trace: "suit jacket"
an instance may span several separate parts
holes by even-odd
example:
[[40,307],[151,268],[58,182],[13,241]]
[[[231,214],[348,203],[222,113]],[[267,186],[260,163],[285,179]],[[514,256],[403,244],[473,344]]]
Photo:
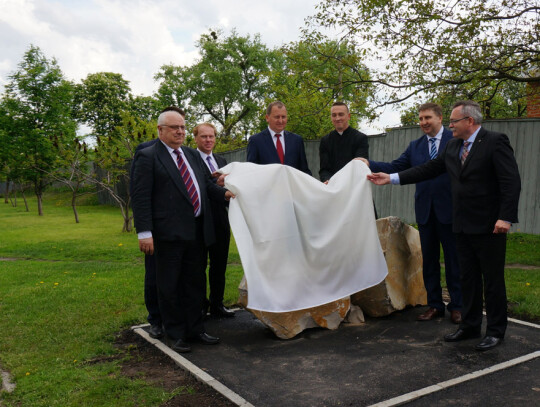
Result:
[[[444,173],[434,178],[424,181],[418,182],[416,186],[415,197],[415,209],[416,219],[418,224],[427,224],[432,207],[438,221],[444,224],[452,224],[452,200],[450,180],[448,174]],[[427,136],[423,135],[421,137],[411,142],[405,152],[402,153],[400,157],[390,163],[370,161],[370,169],[374,172],[378,172],[393,173],[403,171],[407,169],[430,161],[428,141]],[[444,128],[438,151],[440,155],[443,152],[449,140],[453,138],[452,131]]]
[[506,135],[501,133],[493,132],[481,128],[478,133],[464,165],[461,165],[460,156],[463,140],[454,138],[448,142],[444,151],[435,159],[420,166],[414,167],[399,173],[400,184],[409,184],[432,178],[445,172],[450,176],[452,194],[453,210],[453,231],[457,233],[475,234],[486,233],[492,233],[495,223],[499,219],[514,223],[518,221],[518,204],[521,186],[519,172],[512,148]]
[[135,155],[133,160],[131,164],[130,173],[130,182],[129,189],[130,197],[134,196],[133,195],[134,175],[135,160],[139,151],[150,146],[151,146],[156,143],[159,139],[157,138],[152,140],[151,140],[141,143],[136,147],[135,151]]
[[[229,230],[230,227],[229,222],[227,209],[228,205],[228,201],[218,202],[212,199],[210,202],[212,210],[213,218],[215,225],[220,228]],[[226,159],[219,155],[213,154],[214,159],[218,165],[218,168],[221,168],[227,165]],[[204,164],[204,168],[207,174],[207,176],[211,176],[211,172],[206,164]]]
[[[132,202],[136,232],[151,231],[154,239],[169,241],[179,240],[190,241],[196,239],[196,226],[193,206],[182,178],[179,171],[163,142],[156,142],[155,144],[139,151],[135,157],[133,195]],[[214,243],[215,237],[211,209],[210,211],[209,196],[216,200],[224,200],[225,189],[214,184],[202,167],[203,163],[197,151],[187,147],[181,146],[184,154],[195,174],[200,190],[201,216],[203,216],[205,244],[210,245]]]
[[[279,164],[280,160],[269,130],[265,130],[250,137],[247,148],[247,157],[246,161],[258,164]],[[310,175],[312,174],[308,167],[303,140],[299,135],[284,130],[283,139],[285,146],[284,164],[291,166]]]

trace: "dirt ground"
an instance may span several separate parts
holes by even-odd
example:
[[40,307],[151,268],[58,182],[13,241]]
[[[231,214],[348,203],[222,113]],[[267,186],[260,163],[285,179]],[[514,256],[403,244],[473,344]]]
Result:
[[160,387],[169,392],[181,388],[186,389],[159,407],[231,407],[236,406],[221,395],[199,381],[176,365],[171,359],[131,330],[126,330],[119,333],[116,340],[116,344],[123,358],[122,367],[122,374],[128,377],[141,379]]

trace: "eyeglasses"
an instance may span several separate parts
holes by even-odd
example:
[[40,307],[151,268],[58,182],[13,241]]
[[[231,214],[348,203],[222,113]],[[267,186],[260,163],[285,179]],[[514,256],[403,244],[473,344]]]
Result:
[[168,127],[173,130],[176,131],[178,131],[180,129],[185,130],[185,126],[177,125],[159,125],[162,127]]
[[449,124],[454,124],[462,120],[470,118],[470,116],[468,116],[458,119],[451,120],[450,119]]

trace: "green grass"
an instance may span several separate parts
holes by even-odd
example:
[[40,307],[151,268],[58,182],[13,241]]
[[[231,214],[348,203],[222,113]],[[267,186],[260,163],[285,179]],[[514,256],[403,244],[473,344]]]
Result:
[[[30,212],[26,212],[21,198],[17,207],[0,203],[0,257],[15,259],[0,262],[0,365],[12,374],[18,388],[12,394],[0,393],[0,401],[5,407],[86,406],[159,406],[180,391],[194,391],[180,388],[168,393],[141,380],[128,379],[120,374],[119,352],[114,346],[115,334],[131,326],[146,322],[143,294],[143,255],[139,252],[135,233],[121,233],[122,219],[118,208],[95,205],[95,196],[84,197],[84,204],[79,207],[80,223],[76,224],[71,210],[69,194],[64,192],[45,195],[43,217],[37,216],[35,199],[29,198]],[[512,314],[540,321],[540,270],[507,269],[507,289]],[[540,266],[540,237],[515,233],[509,236],[507,263]],[[237,288],[243,273],[234,240],[231,245],[224,303],[231,305],[236,303],[238,296]]]
[[[0,257],[14,259],[0,262],[0,366],[11,373],[17,386],[13,394],[0,393],[2,406],[34,407],[60,406],[159,406],[180,391],[193,391],[193,389],[177,389],[168,393],[141,380],[128,379],[120,374],[120,359],[114,344],[115,334],[133,325],[147,322],[143,294],[144,268],[143,255],[139,252],[135,233],[121,233],[122,219],[118,208],[83,204],[79,209],[80,224],[75,224],[68,193],[45,195],[43,217],[37,216],[35,199],[29,199],[30,212],[26,212],[21,199],[16,208],[8,204],[0,204],[1,237],[0,242]],[[236,303],[238,296],[237,287],[243,273],[234,241],[231,246],[231,264],[228,270],[225,303],[230,305]]]

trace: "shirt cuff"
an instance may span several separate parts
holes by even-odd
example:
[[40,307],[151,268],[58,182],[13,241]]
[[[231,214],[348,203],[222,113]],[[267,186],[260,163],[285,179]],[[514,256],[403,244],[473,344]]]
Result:
[[390,180],[392,185],[400,185],[399,173],[393,173],[391,174],[390,175]]
[[152,236],[152,232],[150,231],[144,231],[139,233],[138,234],[138,238],[139,240],[149,238],[153,237]]

